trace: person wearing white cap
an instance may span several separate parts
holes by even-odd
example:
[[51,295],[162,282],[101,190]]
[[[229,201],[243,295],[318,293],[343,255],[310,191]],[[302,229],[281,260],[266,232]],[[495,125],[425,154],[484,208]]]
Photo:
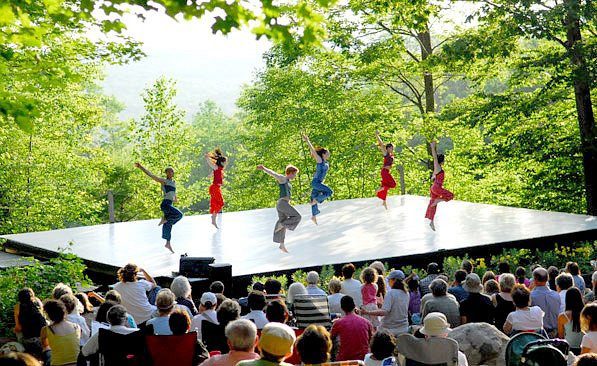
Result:
[[296,338],[294,331],[288,326],[284,324],[272,322],[267,324],[262,331],[258,341],[258,346],[261,358],[257,360],[252,360],[240,361],[236,366],[272,366],[276,365],[285,366],[293,366],[283,361],[291,355]]
[[491,298],[481,293],[483,286],[479,277],[475,272],[467,275],[463,285],[464,290],[468,292],[468,297],[460,302],[460,310],[461,324],[483,322],[493,324],[495,309],[491,300]]
[[211,292],[206,292],[201,295],[200,301],[200,306],[199,310],[200,314],[193,317],[191,325],[191,331],[196,331],[198,339],[202,340],[201,327],[203,321],[207,321],[215,324],[219,324],[217,318],[217,314],[215,310],[217,303],[217,298],[215,294]]
[[388,274],[387,278],[390,286],[390,289],[385,296],[383,305],[381,309],[372,311],[362,310],[362,314],[377,316],[383,316],[379,330],[380,329],[384,330],[396,336],[408,332],[408,309],[410,298],[404,283],[405,275],[401,270],[394,270]]
[[[431,312],[424,318],[423,323],[423,327],[418,331],[422,334],[427,338],[437,337],[440,338],[447,338],[450,332],[451,332],[450,325],[447,320],[446,316],[442,313],[436,312]],[[468,366],[468,362],[465,354],[458,350],[458,366]]]

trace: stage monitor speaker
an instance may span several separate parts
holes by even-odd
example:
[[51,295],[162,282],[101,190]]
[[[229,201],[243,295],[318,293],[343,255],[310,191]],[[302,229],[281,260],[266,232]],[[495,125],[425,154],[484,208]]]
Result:
[[223,263],[215,263],[209,265],[210,269],[210,273],[209,278],[211,282],[217,281],[221,281],[224,285],[224,292],[226,296],[232,296],[233,292],[232,285],[232,268],[231,264]]
[[190,257],[185,254],[181,255],[179,267],[179,274],[186,277],[191,278],[209,278],[210,274],[210,264],[215,263],[215,258],[211,257]]

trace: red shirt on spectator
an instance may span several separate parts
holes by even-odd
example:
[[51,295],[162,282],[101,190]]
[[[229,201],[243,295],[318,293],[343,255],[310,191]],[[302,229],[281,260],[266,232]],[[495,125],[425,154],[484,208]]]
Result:
[[340,345],[338,355],[336,361],[357,360],[363,360],[366,354],[369,353],[369,343],[374,331],[372,324],[366,319],[352,312],[335,321],[332,326],[331,335],[332,338],[338,336],[340,340]]

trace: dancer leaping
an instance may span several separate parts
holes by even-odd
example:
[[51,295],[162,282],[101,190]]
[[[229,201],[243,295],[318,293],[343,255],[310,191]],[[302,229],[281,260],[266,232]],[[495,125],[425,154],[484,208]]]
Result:
[[323,183],[329,169],[329,165],[327,161],[330,156],[330,151],[322,147],[314,148],[307,135],[303,133],[302,137],[308,146],[312,157],[317,161],[316,170],[311,183],[312,188],[311,199],[311,207],[312,215],[311,220],[317,225],[317,219],[316,217],[320,212],[317,206],[333,194],[332,189]]
[[383,166],[381,170],[381,185],[378,189],[376,193],[379,198],[383,201],[383,205],[387,210],[387,194],[390,188],[396,188],[396,182],[391,174],[391,170],[394,160],[394,153],[393,155],[394,148],[393,144],[389,143],[388,144],[384,144],[380,136],[379,131],[376,131],[376,136],[378,147],[384,157],[383,162]]
[[294,179],[299,172],[298,168],[291,165],[288,165],[285,170],[285,175],[279,174],[269,169],[262,165],[258,165],[257,169],[263,171],[274,178],[278,182],[280,191],[278,200],[276,206],[278,217],[274,230],[273,241],[280,244],[279,249],[286,253],[289,253],[285,246],[285,238],[286,230],[294,230],[298,225],[301,220],[301,214],[290,204],[292,187],[290,181]]
[[430,221],[430,228],[435,231],[434,219],[438,203],[452,200],[454,197],[453,193],[443,188],[443,184],[445,176],[443,169],[442,169],[445,158],[443,154],[437,155],[436,142],[431,142],[430,147],[434,162],[434,169],[432,177],[433,183],[430,189],[430,201],[425,215]]
[[224,206],[224,201],[221,190],[221,187],[223,183],[223,175],[227,159],[218,147],[214,151],[205,155],[207,163],[213,171],[213,181],[209,188],[210,200],[210,210],[212,225],[218,228],[216,221],[217,216],[221,211]]
[[163,199],[161,203],[160,208],[164,215],[159,224],[157,225],[163,225],[162,230],[162,238],[166,240],[165,247],[173,253],[174,253],[170,243],[171,237],[172,226],[178,222],[183,216],[182,212],[172,205],[177,201],[176,190],[176,185],[173,179],[174,175],[174,169],[168,166],[165,170],[166,178],[159,177],[153,174],[139,163],[138,162],[134,165],[141,170],[152,179],[161,184],[161,186],[163,193]]

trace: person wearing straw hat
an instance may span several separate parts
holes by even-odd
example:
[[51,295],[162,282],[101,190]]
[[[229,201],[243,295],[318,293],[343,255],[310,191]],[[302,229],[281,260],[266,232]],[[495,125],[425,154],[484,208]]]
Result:
[[284,324],[272,322],[267,324],[263,329],[260,337],[258,341],[258,346],[260,354],[260,359],[254,360],[248,360],[239,362],[236,366],[271,366],[275,365],[286,366],[293,366],[283,361],[292,355],[294,345],[296,338],[294,331],[288,326]]
[[477,322],[483,322],[493,324],[495,311],[491,298],[481,293],[483,289],[483,286],[479,277],[475,272],[467,275],[463,285],[463,289],[468,292],[468,297],[460,302],[460,308],[461,324]]
[[[435,312],[431,312],[424,318],[423,323],[423,327],[419,329],[419,332],[425,336],[425,338],[431,338],[435,337],[440,338],[447,338],[452,329],[451,329],[446,317],[443,313]],[[458,366],[468,366],[468,362],[466,356],[462,351],[458,351]]]

